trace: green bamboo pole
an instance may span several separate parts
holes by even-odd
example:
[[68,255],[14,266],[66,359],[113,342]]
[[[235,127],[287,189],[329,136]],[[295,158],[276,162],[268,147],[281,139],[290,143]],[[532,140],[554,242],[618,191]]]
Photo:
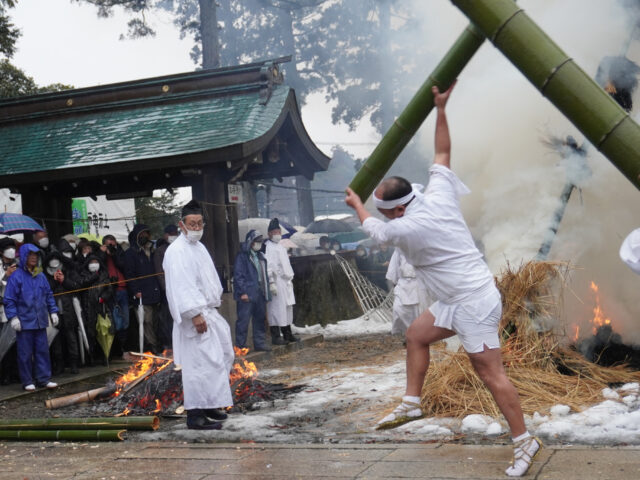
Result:
[[139,417],[121,417],[53,418],[25,419],[0,420],[0,430],[106,430],[120,429],[137,430],[157,430],[159,426],[159,418],[156,416],[141,416]]
[[77,441],[121,441],[125,438],[123,436],[126,430],[0,430],[0,440],[31,441],[56,441],[60,440]]
[[417,131],[433,108],[433,100],[432,87],[437,86],[441,91],[445,91],[459,75],[469,61],[477,51],[484,41],[485,36],[471,23],[463,32],[404,109],[358,172],[349,185],[364,201],[368,198],[407,144]]
[[525,76],[528,80],[582,132],[588,140],[610,160],[636,187],[640,190],[640,126],[629,117],[626,112],[539,28],[513,0],[451,0]]

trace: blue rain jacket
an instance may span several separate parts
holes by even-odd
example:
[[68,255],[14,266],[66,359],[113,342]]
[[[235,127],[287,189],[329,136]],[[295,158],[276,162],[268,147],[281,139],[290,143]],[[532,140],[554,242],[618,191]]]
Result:
[[244,293],[249,296],[250,301],[255,301],[262,297],[267,301],[271,300],[267,270],[267,262],[266,258],[262,252],[257,252],[258,259],[262,268],[261,267],[262,279],[259,278],[258,271],[251,259],[251,245],[255,239],[261,236],[256,230],[250,230],[247,234],[241,250],[235,259],[233,284],[234,288],[234,299],[241,302],[240,298]]
[[25,244],[19,249],[20,261],[20,267],[9,277],[5,291],[4,302],[5,313],[9,321],[17,316],[20,320],[23,331],[47,328],[49,322],[49,313],[59,313],[49,284],[44,274],[39,272],[35,277],[26,268],[28,253],[33,252],[39,254],[39,250],[34,244]]

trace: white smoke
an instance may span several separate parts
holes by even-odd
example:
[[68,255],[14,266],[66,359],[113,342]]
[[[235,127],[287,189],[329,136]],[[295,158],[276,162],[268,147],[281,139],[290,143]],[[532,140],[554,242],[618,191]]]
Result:
[[[589,288],[591,279],[599,285],[604,313],[612,319],[614,328],[628,341],[640,342],[640,277],[632,273],[618,258],[618,250],[625,235],[640,225],[640,192],[603,156],[588,144],[586,160],[592,175],[584,177],[584,170],[567,169],[567,162],[541,142],[541,138],[574,136],[580,146],[585,139],[570,122],[546,100],[498,50],[487,41],[460,76],[448,110],[453,144],[452,167],[474,193],[463,199],[464,214],[476,238],[481,239],[489,265],[494,273],[498,273],[507,261],[516,265],[535,257],[555,211],[560,204],[560,195],[567,180],[579,182],[581,189],[573,192],[548,259],[569,261],[577,267],[573,274],[565,304],[568,324],[585,322],[592,318],[593,300]],[[518,3],[549,36],[590,75],[594,75],[601,59],[608,55],[619,55],[628,37],[627,16],[618,2],[595,0],[523,0]],[[462,13],[448,2],[423,2],[414,0],[416,16],[424,19],[425,42],[433,46],[433,58],[441,58],[468,22]],[[420,131],[418,140],[426,152],[432,152],[434,119],[432,114]],[[427,74],[435,67],[437,61],[424,67]]]

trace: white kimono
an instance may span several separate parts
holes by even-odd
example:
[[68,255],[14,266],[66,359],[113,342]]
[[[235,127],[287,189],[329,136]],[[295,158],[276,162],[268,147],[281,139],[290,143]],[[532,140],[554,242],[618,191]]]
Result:
[[392,334],[404,334],[413,321],[428,308],[431,302],[430,296],[424,286],[417,277],[415,270],[406,260],[406,259],[399,249],[395,249],[390,261],[386,275],[386,279],[394,284],[394,299],[392,311],[393,313],[393,321],[391,331]]
[[451,329],[456,310],[460,307],[473,313],[473,317],[480,321],[490,315],[500,302],[500,295],[495,285],[493,276],[477,248],[460,210],[459,196],[470,192],[450,168],[435,164],[430,167],[430,180],[424,195],[417,195],[406,208],[404,216],[385,222],[373,217],[367,218],[363,223],[363,230],[377,243],[386,243],[399,249],[414,268],[419,279],[436,300],[429,309],[434,316],[436,326]]
[[[219,408],[234,405],[229,382],[229,374],[234,360],[234,356],[229,325],[216,309],[221,303],[222,287],[210,255],[201,242],[192,243],[182,234],[167,248],[163,262],[163,267],[165,274],[166,294],[170,311],[174,321],[172,336],[173,342],[174,362],[181,365],[184,395],[184,406],[185,410],[198,409]],[[207,332],[198,334],[192,322],[193,317],[202,314],[207,324]]]
[[266,251],[267,267],[270,283],[275,285],[276,293],[272,295],[271,301],[267,303],[268,322],[270,326],[284,327],[292,324],[293,320],[293,307],[295,300],[292,280],[294,277],[294,273],[290,263],[286,248],[278,243],[268,240],[266,243]]

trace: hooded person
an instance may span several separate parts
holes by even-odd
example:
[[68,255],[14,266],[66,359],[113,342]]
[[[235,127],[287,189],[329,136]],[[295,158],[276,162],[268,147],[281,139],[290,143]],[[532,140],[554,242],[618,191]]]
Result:
[[267,303],[267,316],[273,345],[277,345],[299,341],[292,333],[291,328],[293,321],[293,307],[295,300],[293,285],[294,274],[286,248],[280,244],[282,233],[278,219],[274,218],[270,222],[268,228],[268,239],[265,243],[265,255],[267,262],[271,297],[271,301]]
[[43,272],[55,297],[58,308],[59,322],[58,326],[59,332],[50,347],[53,373],[62,373],[67,364],[72,374],[78,373],[80,355],[77,332],[78,328],[77,317],[73,306],[72,295],[64,293],[81,288],[80,277],[76,271],[74,262],[63,255],[61,251],[56,251],[50,253],[45,259]]
[[63,236],[61,238],[67,241],[68,244],[71,248],[74,255],[74,257],[79,243],[80,242],[80,238],[75,235],[70,233]]
[[141,301],[144,308],[144,338],[147,348],[156,353],[161,352],[157,338],[157,326],[161,297],[160,287],[153,260],[152,245],[149,228],[142,224],[136,224],[128,236],[130,248],[126,250],[124,256],[125,274],[129,296],[135,307]]
[[252,321],[254,351],[271,351],[265,340],[266,329],[265,325],[266,315],[266,303],[271,300],[270,285],[268,274],[268,265],[265,255],[261,252],[263,237],[259,231],[252,229],[247,234],[241,250],[237,255],[234,264],[234,275],[233,282],[237,311],[236,332],[235,341],[237,348],[246,348],[249,324]]
[[54,327],[58,325],[58,309],[48,282],[44,275],[37,267],[40,260],[40,251],[34,244],[26,243],[20,249],[20,267],[9,277],[4,298],[5,313],[16,333],[19,375],[24,389],[28,391],[33,391],[38,387],[56,388],[57,384],[51,381],[51,365],[46,330],[50,320]]
[[109,234],[104,236],[102,240],[103,244],[100,248],[103,255],[102,259],[106,266],[109,276],[110,282],[115,283],[114,288],[114,300],[112,304],[113,323],[115,328],[115,337],[117,341],[114,344],[115,356],[121,356],[124,352],[130,320],[129,315],[129,298],[124,273],[124,251],[121,246],[117,243],[115,236]]
[[113,302],[113,287],[110,283],[110,277],[106,266],[100,257],[95,254],[90,254],[87,258],[80,272],[81,287],[85,289],[81,294],[80,299],[82,307],[82,314],[84,326],[90,350],[87,363],[92,364],[94,360],[99,361],[106,365],[106,359],[101,349],[96,340],[97,336],[97,322],[99,313],[103,315],[108,314],[112,319],[111,309]]
[[[72,265],[75,270],[76,267],[75,260],[75,246],[72,246],[70,242],[66,238],[68,235],[59,240],[57,244],[57,249],[65,260],[65,265]],[[66,262],[71,262],[70,264]]]
[[[165,350],[172,348],[172,326],[173,322],[169,311],[166,296],[166,284],[164,275],[157,276],[161,291],[161,300],[158,318],[158,340]],[[156,249],[153,256],[154,260],[155,271],[159,273],[164,271],[162,266],[165,254],[170,244],[174,242],[178,237],[179,232],[178,227],[174,224],[166,225],[164,229],[163,237],[157,240],[156,245]]]
[[184,399],[184,407],[187,411],[187,427],[191,429],[220,429],[226,414],[218,409],[234,405],[228,377],[234,360],[234,354],[229,325],[217,310],[221,303],[223,288],[210,254],[200,240],[204,229],[203,212],[199,204],[193,200],[183,207],[179,226],[181,233],[167,248],[162,265],[165,273],[166,297],[173,321],[173,347],[174,363],[181,365]]

